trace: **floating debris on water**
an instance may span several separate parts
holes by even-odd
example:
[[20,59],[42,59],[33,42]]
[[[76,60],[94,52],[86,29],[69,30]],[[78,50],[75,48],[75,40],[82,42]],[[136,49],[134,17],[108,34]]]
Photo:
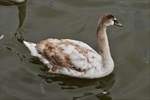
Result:
[[110,93],[106,91],[103,91],[102,94],[105,95]]
[[1,41],[4,37],[4,35],[0,35],[0,39]]

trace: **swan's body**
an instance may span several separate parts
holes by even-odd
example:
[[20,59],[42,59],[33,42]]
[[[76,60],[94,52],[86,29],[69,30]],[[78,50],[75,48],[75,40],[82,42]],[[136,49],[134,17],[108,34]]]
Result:
[[[99,40],[103,42],[102,46],[103,48],[104,49],[100,48],[101,51],[101,55],[96,52],[96,51],[86,44],[80,41],[73,40],[69,39],[52,39],[52,38],[44,40],[36,44],[34,43],[24,41],[25,46],[30,50],[32,56],[38,57],[44,64],[48,66],[50,74],[51,73],[63,74],[65,75],[82,78],[98,78],[103,77],[110,74],[113,71],[114,67],[114,63],[110,53],[107,41],[107,35],[103,35],[105,41]],[[101,34],[101,32],[99,31],[100,33],[97,34]],[[100,39],[102,38],[98,38],[98,40]]]
[[50,69],[49,71],[53,73],[58,73],[72,76],[76,77],[91,78],[96,78],[105,76],[109,74],[113,71],[113,69],[112,60],[108,61],[108,63],[107,67],[111,68],[108,71],[108,69],[106,70],[102,63],[102,57],[94,50],[86,44],[80,41],[73,40],[67,39],[60,39],[62,40],[54,39],[46,39],[48,40],[41,41],[41,42],[37,44],[26,42],[24,42],[31,52],[32,56],[38,57],[43,63],[47,65]]

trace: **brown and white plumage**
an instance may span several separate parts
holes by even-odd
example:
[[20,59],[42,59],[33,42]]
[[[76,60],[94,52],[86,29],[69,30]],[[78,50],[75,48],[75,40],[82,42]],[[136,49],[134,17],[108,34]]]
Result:
[[[36,44],[34,43],[24,41],[25,46],[29,49],[32,55],[33,56],[38,57],[44,64],[48,66],[50,74],[51,73],[55,73],[67,75],[75,77],[84,78],[98,78],[103,77],[109,74],[113,71],[114,66],[113,61],[110,55],[102,51],[100,56],[96,51],[86,44],[80,41],[68,39],[58,39],[48,38],[50,39],[43,40]],[[101,46],[104,47],[105,49],[105,46]],[[102,50],[104,49],[99,48]]]

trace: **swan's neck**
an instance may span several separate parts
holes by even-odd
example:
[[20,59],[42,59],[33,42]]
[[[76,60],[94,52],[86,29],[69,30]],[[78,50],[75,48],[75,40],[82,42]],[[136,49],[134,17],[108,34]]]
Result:
[[101,55],[103,59],[103,60],[111,58],[111,56],[109,44],[107,35],[106,31],[107,27],[103,25],[100,24],[97,30],[97,39],[99,52]]
[[114,64],[113,60],[111,56],[109,44],[107,35],[106,31],[107,27],[103,25],[100,24],[97,29],[97,39],[99,52],[102,57],[103,68],[102,66],[103,70],[103,74],[104,76],[109,74],[113,71],[114,65]]

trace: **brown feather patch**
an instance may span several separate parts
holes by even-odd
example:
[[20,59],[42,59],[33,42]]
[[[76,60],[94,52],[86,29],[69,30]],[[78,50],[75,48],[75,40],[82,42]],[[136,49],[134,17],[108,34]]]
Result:
[[73,65],[71,62],[71,61],[68,55],[64,53],[63,52],[62,48],[61,48],[54,43],[47,41],[49,40],[43,40],[45,41],[41,41],[41,42],[37,44],[37,47],[41,55],[45,57],[48,61],[51,61],[49,62],[53,65],[53,69],[56,69],[62,67],[72,67]]
[[66,67],[69,67],[77,71],[81,72],[86,71],[79,68],[76,68],[69,57],[69,55],[68,55],[63,52],[63,48],[59,47],[61,46],[58,46],[62,44],[67,46],[70,45],[74,46],[77,51],[81,54],[87,58],[87,63],[88,62],[90,63],[88,58],[87,56],[87,52],[88,54],[89,49],[82,47],[72,42],[65,40],[60,40],[46,39],[48,40],[44,40],[37,44],[37,48],[40,54],[48,60],[53,67],[53,68],[50,70],[55,71],[60,68],[64,67],[68,68]]

